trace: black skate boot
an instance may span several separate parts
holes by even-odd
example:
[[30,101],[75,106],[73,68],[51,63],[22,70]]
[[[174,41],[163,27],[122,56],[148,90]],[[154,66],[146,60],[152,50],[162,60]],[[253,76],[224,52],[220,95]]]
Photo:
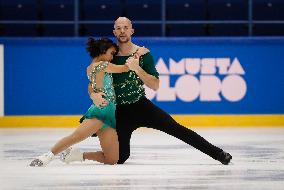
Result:
[[220,152],[220,153],[218,157],[218,159],[222,164],[227,165],[229,164],[232,158],[232,156],[228,153],[224,151]]

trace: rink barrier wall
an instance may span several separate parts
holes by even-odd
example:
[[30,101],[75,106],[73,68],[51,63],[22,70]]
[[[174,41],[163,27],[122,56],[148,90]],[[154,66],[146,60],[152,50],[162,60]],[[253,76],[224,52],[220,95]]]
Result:
[[[230,114],[234,115],[275,114],[284,114],[284,79],[283,74],[284,64],[284,38],[278,37],[222,37],[218,38],[133,38],[135,44],[147,46],[151,51],[158,70],[160,74],[160,89],[156,92],[148,92],[147,96],[156,105],[170,114],[183,115],[222,115]],[[85,49],[86,38],[0,38],[0,44],[4,45],[4,51],[0,57],[4,58],[4,101],[0,106],[4,112],[4,116],[23,115],[79,115],[84,113],[91,104],[87,91],[86,67],[90,64],[90,58]],[[0,92],[3,96],[3,89]]]
[[[175,120],[181,124],[187,127],[284,127],[284,115],[282,114],[278,115],[273,115],[171,115]],[[55,116],[10,116],[0,117],[0,128],[61,128],[66,128],[75,127],[79,125],[80,115],[60,115],[62,116],[57,115]]]
[[4,46],[0,44],[0,117],[3,116],[4,116]]

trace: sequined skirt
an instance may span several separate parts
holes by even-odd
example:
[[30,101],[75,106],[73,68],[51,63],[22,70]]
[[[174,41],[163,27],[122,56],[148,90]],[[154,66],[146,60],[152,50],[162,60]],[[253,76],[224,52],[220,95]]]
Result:
[[103,122],[103,127],[101,128],[113,127],[111,128],[116,128],[115,112],[116,106],[113,102],[108,102],[110,103],[106,106],[102,108],[100,108],[93,104],[91,106],[83,116],[80,120],[80,124],[81,123],[86,119],[96,118]]

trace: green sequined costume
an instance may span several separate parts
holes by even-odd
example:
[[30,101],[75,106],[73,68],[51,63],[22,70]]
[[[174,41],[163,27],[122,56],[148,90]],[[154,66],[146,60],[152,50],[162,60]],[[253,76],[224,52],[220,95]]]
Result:
[[[106,98],[109,102],[110,103],[108,105],[102,108],[99,107],[94,104],[91,105],[91,106],[79,121],[82,123],[84,119],[90,119],[94,117],[95,117],[100,120],[104,123],[102,128],[106,128],[110,126],[110,127],[115,128],[116,126],[115,113],[116,105],[115,94],[113,86],[113,81],[112,74],[108,73],[106,73],[105,70],[109,63],[110,62],[103,61],[105,62],[101,62],[96,66],[94,68],[90,75],[88,77],[89,80],[94,92],[102,92],[106,94],[105,100]],[[100,72],[105,72],[103,82],[103,88],[97,88],[96,79],[96,75]]]
[[[146,96],[143,82],[134,71],[128,71],[130,72],[119,73],[115,73],[112,75],[114,80],[113,79],[114,83],[113,83],[116,95],[116,99],[117,105],[128,105],[134,103],[143,98]],[[155,68],[153,56],[148,52],[140,57],[140,59],[139,64],[142,69],[149,74],[156,77],[157,78],[159,78],[159,74]],[[128,56],[115,56],[112,62],[117,65],[121,65],[125,64],[126,60],[132,55]]]

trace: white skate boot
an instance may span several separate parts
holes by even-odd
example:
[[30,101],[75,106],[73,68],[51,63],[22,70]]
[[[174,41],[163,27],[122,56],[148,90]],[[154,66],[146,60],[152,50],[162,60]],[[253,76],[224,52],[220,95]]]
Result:
[[50,151],[46,153],[45,153],[32,161],[30,164],[30,166],[35,167],[42,167],[46,166],[49,162],[51,162],[54,157],[54,154]]
[[61,156],[60,160],[63,162],[67,163],[68,165],[71,162],[78,161],[82,161],[80,162],[84,161],[83,157],[83,153],[78,149],[76,149],[71,147],[67,149],[61,154]]

